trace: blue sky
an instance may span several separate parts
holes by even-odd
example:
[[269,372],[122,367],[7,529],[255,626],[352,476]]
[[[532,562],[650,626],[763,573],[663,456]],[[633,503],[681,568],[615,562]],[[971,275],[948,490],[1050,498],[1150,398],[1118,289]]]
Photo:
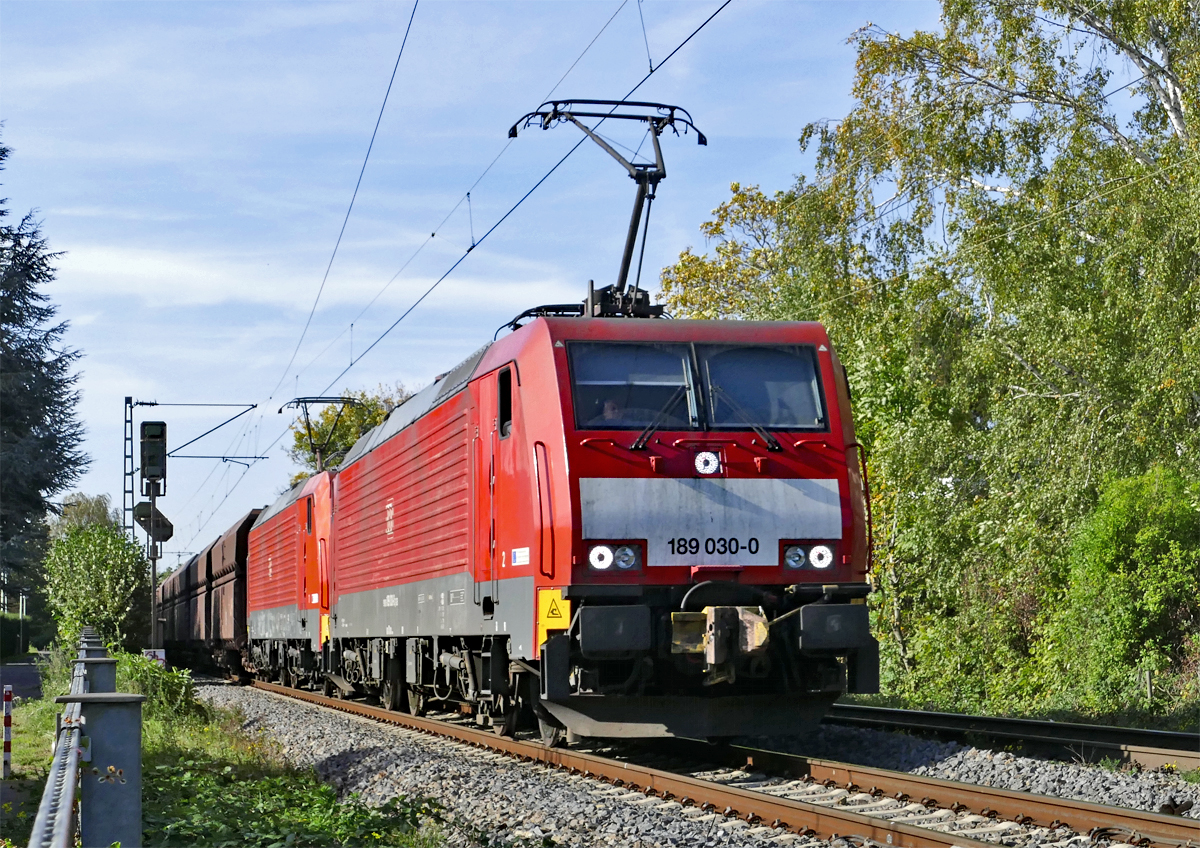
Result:
[[[509,209],[580,137],[572,126],[527,131],[508,145],[507,127],[541,102],[610,19],[607,27],[554,93],[559,97],[620,98],[647,73],[649,55],[657,64],[721,3],[644,0],[645,39],[636,2],[421,2],[341,247],[297,360],[286,372],[337,238],[412,8],[411,3],[6,2],[0,8],[0,117],[12,155],[0,180],[14,217],[35,207],[52,248],[65,252],[49,294],[71,326],[68,343],[82,351],[82,413],[92,465],[77,488],[121,499],[122,399],[260,404],[256,411],[194,445],[194,453],[268,454],[251,468],[208,460],[174,460],[162,509],[176,524],[164,566],[174,565],[176,552],[197,551],[249,508],[271,502],[295,470],[276,439],[289,423],[276,409],[293,396],[320,393],[350,362],[351,352],[360,353],[457,259],[472,241]],[[934,2],[734,2],[637,91],[638,98],[682,105],[709,138],[703,149],[691,137],[663,139],[668,176],[659,189],[646,257],[649,282],[686,247],[704,248],[698,229],[736,181],[782,190],[809,165],[796,142],[805,123],[846,113],[855,55],[845,39],[868,21],[900,33],[938,26]],[[395,383],[419,388],[490,338],[497,327],[532,304],[581,300],[589,278],[606,285],[616,275],[635,187],[617,164],[591,143],[582,147],[421,305],[331,390]],[[228,410],[162,406],[138,418],[164,418],[175,446],[220,422]],[[502,151],[499,159],[445,224],[387,288],[383,289]],[[636,148],[640,131],[613,126],[611,136]]]

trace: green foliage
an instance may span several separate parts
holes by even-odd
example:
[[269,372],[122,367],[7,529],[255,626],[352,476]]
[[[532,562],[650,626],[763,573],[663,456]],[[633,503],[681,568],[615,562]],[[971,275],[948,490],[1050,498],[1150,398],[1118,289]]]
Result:
[[[192,701],[177,712],[161,709],[148,715],[143,733],[143,844],[147,846],[345,846],[384,845],[411,848],[431,848],[442,843],[436,828],[422,827],[422,818],[436,823],[441,815],[431,803],[400,797],[379,808],[368,807],[354,797],[340,802],[335,788],[323,783],[312,770],[290,767],[266,739],[243,732],[244,721],[235,712],[208,709]],[[172,675],[130,663],[140,681],[148,677],[164,680]]]
[[[52,641],[54,633],[53,625],[46,622],[34,620],[28,617],[22,622],[17,614],[0,614],[0,657],[11,657],[25,652],[29,647],[45,647]],[[21,643],[22,630],[24,634],[24,644]]]
[[178,759],[172,754],[150,757],[145,778],[148,785],[143,806],[144,845],[149,846],[188,846],[200,844],[212,846],[359,846],[368,845],[415,846],[435,844],[429,834],[420,836],[421,817],[435,813],[432,807],[398,797],[375,809],[354,798],[339,803],[335,789],[321,782],[313,772],[273,771],[195,752]]
[[[78,375],[71,372],[80,354],[63,346],[67,323],[54,323],[56,309],[41,290],[55,280],[54,262],[60,254],[51,253],[36,221],[29,213],[16,225],[5,223],[9,211],[0,199],[0,398],[0,465],[5,471],[0,477],[0,567],[8,574],[7,581],[27,588],[34,584],[34,569],[44,549],[45,533],[43,518],[52,508],[49,498],[65,490],[82,472],[89,459],[79,450],[84,431],[76,416]],[[0,167],[1,171],[10,151],[0,143]]]
[[97,524],[119,527],[121,523],[121,517],[119,511],[112,507],[110,497],[106,494],[90,496],[80,492],[74,492],[64,497],[61,510],[58,516],[53,516],[47,521],[51,541],[63,538],[71,530]]
[[194,685],[188,669],[169,669],[140,654],[120,652],[115,654],[117,661],[117,691],[146,695],[142,713],[147,716],[167,716],[182,717],[190,714],[205,715],[203,703],[196,699]]
[[[1113,480],[1104,490],[1094,513],[1081,523],[1072,541],[1059,601],[1047,612],[1043,643],[1038,650],[1043,691],[1093,712],[1119,713],[1143,705],[1166,709],[1180,697],[1196,700],[1196,667],[1200,614],[1200,510],[1180,475],[1158,468],[1138,477]],[[1162,677],[1182,668],[1186,672],[1164,685]],[[1152,684],[1149,698],[1144,681],[1148,674]],[[1155,678],[1160,677],[1156,699],[1153,692]]]
[[292,478],[292,485],[325,468],[336,466],[360,437],[383,421],[392,410],[413,395],[398,383],[390,388],[380,384],[373,393],[366,390],[344,391],[341,396],[357,402],[353,405],[329,404],[321,408],[320,413],[307,422],[300,416],[292,425],[292,445],[288,455],[305,470]]
[[[963,711],[1029,712],[1073,708],[1093,714],[1122,700],[1086,696],[1082,681],[1054,681],[1039,652],[1050,649],[1050,630],[1070,579],[1084,583],[1076,530],[1094,511],[1105,481],[1136,480],[1153,468],[1194,483],[1200,471],[1200,145],[1194,117],[1200,107],[1200,11],[1194,5],[1133,0],[1120,4],[944,0],[942,31],[896,35],[868,26],[853,36],[858,58],[854,109],[843,120],[806,127],[800,144],[816,154],[815,172],[775,195],[737,185],[703,232],[717,242],[711,256],[686,251],[662,278],[671,312],[690,317],[821,320],[829,329],[851,381],[859,439],[870,447],[878,587],[873,615],[882,643],[884,688],[907,702]],[[1116,651],[1108,673],[1133,677],[1150,665],[1179,699],[1198,698],[1170,681],[1193,677],[1199,648],[1169,627],[1147,655]],[[1142,634],[1162,625],[1180,588],[1173,582],[1162,597],[1115,602]],[[1127,60],[1143,73],[1119,93],[1134,109],[1126,121],[1115,109],[1116,70]],[[1188,570],[1166,547],[1149,578],[1173,581]]]
[[[147,695],[143,711],[143,844],[147,846],[344,846],[385,845],[400,848],[432,848],[444,844],[437,824],[443,816],[434,803],[400,797],[379,808],[370,808],[354,798],[339,802],[337,792],[310,770],[290,766],[264,737],[244,733],[242,717],[230,711],[212,709],[196,700],[189,673],[167,670],[137,654],[117,653],[117,689]],[[43,670],[43,698],[20,703],[14,711],[14,768],[16,778],[44,782],[55,715],[60,708],[52,699],[67,690],[74,652],[56,646]],[[31,820],[5,822],[4,836],[25,845]],[[34,798],[40,796],[40,787],[33,786]]]
[[65,694],[69,691],[73,669],[73,662],[78,656],[78,640],[67,642],[60,638],[55,640],[46,652],[38,660],[38,668],[41,680],[41,690],[44,698],[51,698]]
[[92,625],[105,641],[133,651],[143,644],[148,631],[149,569],[141,548],[128,539],[119,528],[106,524],[91,524],[72,530],[54,542],[44,564],[46,596],[53,616],[58,623],[60,638],[67,644],[74,644],[83,625]]

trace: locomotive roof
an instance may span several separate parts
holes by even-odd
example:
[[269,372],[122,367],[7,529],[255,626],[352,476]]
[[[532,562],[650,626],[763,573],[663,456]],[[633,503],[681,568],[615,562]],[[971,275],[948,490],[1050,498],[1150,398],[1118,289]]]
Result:
[[344,468],[376,448],[466,386],[483,356],[492,344],[488,343],[476,351],[439,379],[392,410],[384,421],[360,437],[338,467]]
[[305,478],[280,495],[276,500],[260,513],[252,527],[258,527],[280,512],[298,499],[301,491],[309,478]]
[[[644,319],[584,319],[569,317],[541,317],[535,320],[546,322],[554,338],[653,340],[684,341],[693,339],[702,327],[701,337],[725,336],[731,341],[746,341],[759,338],[764,331],[777,331],[786,328],[793,334],[798,329],[813,340],[826,339],[823,326],[815,322],[743,321],[721,320],[651,321]],[[345,468],[378,447],[466,386],[492,343],[488,342],[448,372],[392,410],[382,422],[359,438],[336,468]],[[258,527],[297,501],[310,476],[289,489],[259,515],[253,526]]]

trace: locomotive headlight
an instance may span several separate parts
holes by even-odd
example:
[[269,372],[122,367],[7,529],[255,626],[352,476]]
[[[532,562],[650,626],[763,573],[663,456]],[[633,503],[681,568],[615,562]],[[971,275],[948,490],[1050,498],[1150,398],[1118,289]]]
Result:
[[614,553],[612,548],[607,545],[598,545],[591,547],[588,557],[590,567],[597,570],[607,570],[614,564]]
[[785,564],[788,568],[797,569],[801,568],[805,565],[807,558],[805,550],[799,546],[792,545],[785,548],[784,557]]
[[695,456],[694,465],[697,472],[703,475],[709,475],[717,473],[720,469],[720,459],[717,453],[710,451],[700,451]]
[[636,547],[627,545],[621,545],[616,548],[613,555],[613,558],[618,568],[624,570],[636,568],[639,564],[640,557],[639,551]]
[[809,556],[810,561],[813,567],[819,569],[824,569],[832,565],[834,557],[831,548],[826,545],[817,545],[811,548]]

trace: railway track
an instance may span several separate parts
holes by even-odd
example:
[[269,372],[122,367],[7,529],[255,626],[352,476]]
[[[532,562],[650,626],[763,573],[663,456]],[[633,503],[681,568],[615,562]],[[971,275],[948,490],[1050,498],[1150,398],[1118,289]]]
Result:
[[460,723],[393,712],[359,702],[334,699],[270,683],[254,682],[256,688],[344,712],[418,730],[608,783],[606,791],[635,803],[690,815],[741,820],[752,834],[767,837],[789,833],[830,840],[841,837],[897,846],[927,846],[1038,845],[1042,848],[1064,848],[1088,844],[1147,847],[1200,846],[1200,821],[1196,820],[954,782],[734,746],[713,746],[687,740],[663,740],[647,745],[598,746],[592,749],[549,749],[536,742],[503,737]]
[[949,713],[907,710],[838,703],[834,705],[826,717],[826,722],[857,727],[918,731],[954,738],[981,737],[1003,743],[1019,742],[1032,749],[1094,761],[1103,756],[1112,756],[1148,769],[1171,764],[1183,771],[1200,768],[1200,734],[1025,719],[973,716]]

